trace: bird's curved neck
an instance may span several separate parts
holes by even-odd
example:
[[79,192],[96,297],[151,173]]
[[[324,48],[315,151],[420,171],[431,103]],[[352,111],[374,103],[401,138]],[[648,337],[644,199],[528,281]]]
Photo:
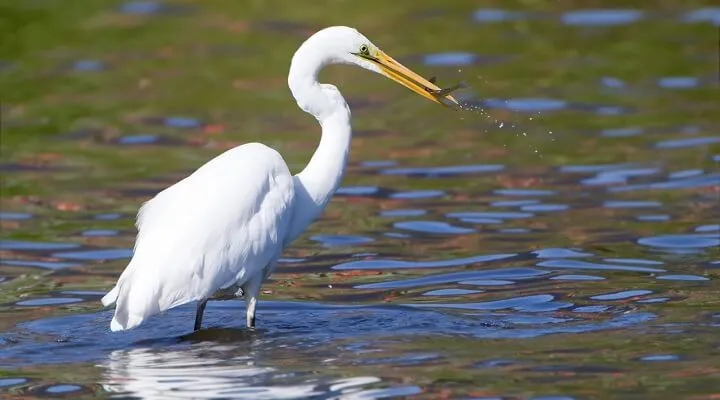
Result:
[[[288,80],[290,88],[300,108],[316,117],[321,126],[322,132],[319,145],[306,167],[294,177],[296,194],[295,215],[288,240],[292,240],[298,235],[322,212],[339,185],[347,162],[352,134],[351,129],[349,108],[338,91],[320,86],[317,80],[319,70],[328,63],[333,62],[309,56],[303,59],[302,46],[293,59]],[[303,60],[316,60],[313,64]]]
[[334,115],[320,121],[322,132],[320,142],[309,163],[296,177],[302,185],[310,201],[321,211],[330,199],[339,185],[341,181],[348,158],[351,139],[351,131],[348,117],[343,115]]

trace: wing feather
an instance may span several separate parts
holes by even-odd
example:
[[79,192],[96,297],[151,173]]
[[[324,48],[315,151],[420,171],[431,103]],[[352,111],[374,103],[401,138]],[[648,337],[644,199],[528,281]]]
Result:
[[218,290],[235,284],[241,285],[254,276],[261,276],[263,270],[281,251],[292,213],[295,194],[292,177],[282,157],[274,150],[259,143],[251,143],[229,150],[205,164],[191,175],[159,193],[140,208],[136,223],[138,230],[133,257],[113,290],[117,293],[117,306],[111,327],[115,330],[133,328],[150,316],[179,305],[209,297]]

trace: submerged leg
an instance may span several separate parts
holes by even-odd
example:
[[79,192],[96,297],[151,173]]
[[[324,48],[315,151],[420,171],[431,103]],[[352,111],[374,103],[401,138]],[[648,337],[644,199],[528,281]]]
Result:
[[199,301],[197,307],[195,322],[194,327],[194,331],[197,331],[201,329],[203,314],[208,300],[204,299]]

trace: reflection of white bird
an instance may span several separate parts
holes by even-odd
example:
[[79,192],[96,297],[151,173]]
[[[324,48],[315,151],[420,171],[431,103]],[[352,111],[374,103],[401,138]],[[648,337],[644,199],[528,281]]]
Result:
[[231,398],[274,399],[293,399],[314,397],[322,394],[313,383],[286,385],[274,383],[270,384],[278,371],[274,368],[254,366],[251,357],[228,357],[228,352],[240,350],[227,346],[211,346],[197,345],[187,349],[157,351],[156,349],[136,348],[125,351],[114,351],[109,356],[100,383],[107,392],[140,398],[153,399],[208,399]]
[[133,257],[114,287],[101,301],[106,306],[117,303],[111,329],[115,331],[134,328],[150,316],[192,301],[198,302],[194,329],[200,329],[205,305],[210,298],[222,294],[244,295],[247,301],[247,327],[254,327],[256,303],[261,284],[272,272],[281,253],[323,210],[339,184],[346,164],[351,138],[350,111],[339,91],[332,85],[317,83],[318,72],[327,64],[353,64],[388,77],[436,103],[446,100],[458,104],[448,93],[405,67],[381,51],[355,29],[344,27],[330,27],[316,33],[303,43],[293,56],[287,82],[300,108],[314,116],[323,128],[319,146],[304,170],[293,177],[279,152],[259,143],[250,143],[236,147],[212,159],[189,176],[159,193],[141,207],[137,217],[138,232]]
[[[256,365],[255,357],[249,356],[245,345],[235,346],[226,343],[220,344],[206,342],[179,349],[160,349],[138,348],[114,351],[108,355],[108,360],[101,365],[104,370],[99,382],[106,392],[127,397],[161,400],[168,399],[217,399],[221,398],[278,399],[325,398],[360,399],[376,398],[371,395],[377,389],[370,389],[366,386],[381,382],[379,378],[371,376],[359,376],[330,380],[330,377],[317,376],[306,382],[299,382],[295,371],[288,370],[289,366],[283,364],[277,367]],[[269,349],[254,345],[251,354],[260,352],[268,361],[277,356]]]

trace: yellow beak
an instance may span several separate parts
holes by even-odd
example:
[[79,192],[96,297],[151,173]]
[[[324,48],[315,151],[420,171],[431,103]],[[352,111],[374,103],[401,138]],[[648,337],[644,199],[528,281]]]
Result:
[[447,92],[406,67],[382,51],[378,49],[374,57],[362,57],[368,60],[377,63],[384,75],[426,98],[434,102],[445,105],[440,99],[445,99],[458,106],[457,100]]

